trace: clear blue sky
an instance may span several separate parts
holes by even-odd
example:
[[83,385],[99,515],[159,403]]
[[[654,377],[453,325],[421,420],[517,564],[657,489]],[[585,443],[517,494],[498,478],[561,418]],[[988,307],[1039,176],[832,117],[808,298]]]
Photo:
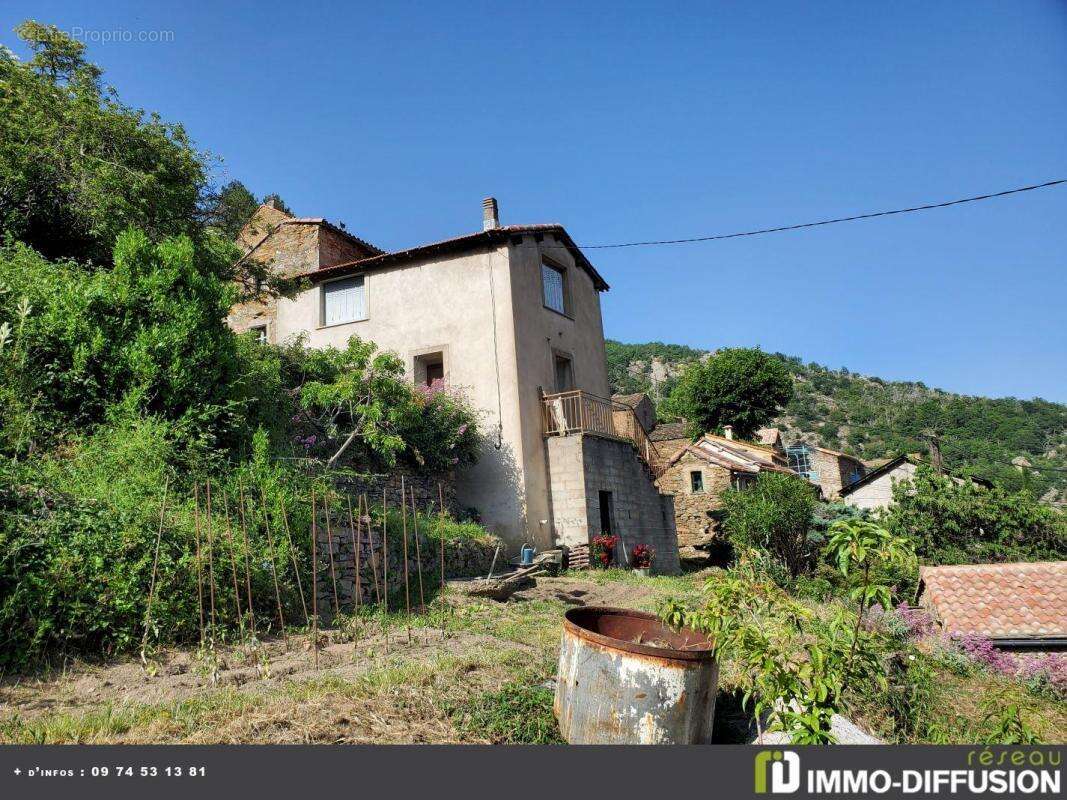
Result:
[[[235,2],[7,2],[0,7],[2,41],[16,48],[10,29],[26,17],[84,31],[173,31],[172,43],[91,43],[90,54],[126,101],[184,123],[201,148],[223,157],[218,179],[240,178],[258,194],[277,191],[298,214],[325,216],[389,250],[479,229],[481,197],[496,195],[504,223],[561,221],[581,244],[728,232],[911,205],[1067,177],[1067,3],[1060,0],[1006,2],[629,4],[611,3],[462,4]],[[606,334],[625,341],[661,340],[703,347],[754,345],[851,370],[969,393],[1067,399],[1067,185],[1000,200],[902,217],[707,244],[588,252],[613,288],[603,299]]]

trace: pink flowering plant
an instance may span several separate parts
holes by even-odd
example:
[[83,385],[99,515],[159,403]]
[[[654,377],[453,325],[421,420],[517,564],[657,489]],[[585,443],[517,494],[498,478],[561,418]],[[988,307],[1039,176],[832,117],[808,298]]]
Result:
[[437,380],[429,386],[415,386],[406,377],[403,362],[393,353],[378,351],[375,343],[352,337],[343,349],[329,348],[310,350],[298,344],[285,350],[288,370],[298,377],[292,393],[296,408],[291,416],[293,431],[291,440],[298,454],[326,460],[328,467],[350,462],[362,466],[389,468],[400,464],[422,472],[443,473],[474,464],[480,449],[476,412],[462,393]]

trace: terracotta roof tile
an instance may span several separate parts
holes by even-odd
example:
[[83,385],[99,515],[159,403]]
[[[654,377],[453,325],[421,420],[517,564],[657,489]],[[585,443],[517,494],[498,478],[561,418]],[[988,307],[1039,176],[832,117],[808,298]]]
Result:
[[1034,638],[1067,637],[1067,561],[1050,562],[924,567],[920,569],[923,604],[931,609],[946,631],[963,634],[975,634],[991,638]]

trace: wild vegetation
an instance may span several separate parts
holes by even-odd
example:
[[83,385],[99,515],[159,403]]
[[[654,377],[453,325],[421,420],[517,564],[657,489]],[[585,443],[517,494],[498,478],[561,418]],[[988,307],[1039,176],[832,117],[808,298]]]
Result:
[[[479,445],[476,415],[463,397],[436,387],[423,392],[406,380],[399,359],[355,338],[342,349],[309,350],[299,340],[276,348],[233,333],[224,321],[231,306],[254,282],[230,236],[254,204],[244,187],[233,182],[218,193],[209,185],[210,164],[179,127],[122,104],[116,93],[100,86],[101,71],[84,59],[84,46],[50,26],[29,22],[17,30],[35,54],[26,62],[0,51],[0,476],[0,669],[25,669],[62,654],[105,655],[202,637],[202,551],[234,578],[212,586],[228,621],[217,628],[220,637],[279,629],[281,621],[306,622],[298,577],[309,563],[310,493],[333,499],[335,518],[348,512],[329,491],[331,470],[404,470],[436,474],[474,462]],[[480,535],[466,525],[423,520],[423,530],[443,536]],[[151,621],[146,619],[146,595],[155,588]]]
[[[869,461],[909,453],[927,453],[930,434],[937,434],[946,466],[998,483],[1008,489],[1027,489],[1037,497],[1067,499],[1067,405],[1038,399],[988,398],[961,395],[929,387],[920,382],[887,381],[844,369],[837,370],[777,353],[775,357],[792,376],[795,394],[772,423],[781,427],[788,441],[799,439],[853,453]],[[660,403],[670,397],[685,364],[707,357],[706,351],[664,343],[630,344],[608,341],[609,375],[614,392],[648,391]],[[1021,456],[1031,467],[1022,469],[1011,462]],[[669,414],[669,403],[660,407]]]

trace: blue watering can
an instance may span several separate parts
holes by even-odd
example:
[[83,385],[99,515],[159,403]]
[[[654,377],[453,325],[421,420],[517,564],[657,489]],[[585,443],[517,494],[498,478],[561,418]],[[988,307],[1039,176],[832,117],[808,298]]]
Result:
[[536,552],[535,548],[528,544],[524,544],[520,552],[520,566],[526,567],[532,565],[533,558]]

